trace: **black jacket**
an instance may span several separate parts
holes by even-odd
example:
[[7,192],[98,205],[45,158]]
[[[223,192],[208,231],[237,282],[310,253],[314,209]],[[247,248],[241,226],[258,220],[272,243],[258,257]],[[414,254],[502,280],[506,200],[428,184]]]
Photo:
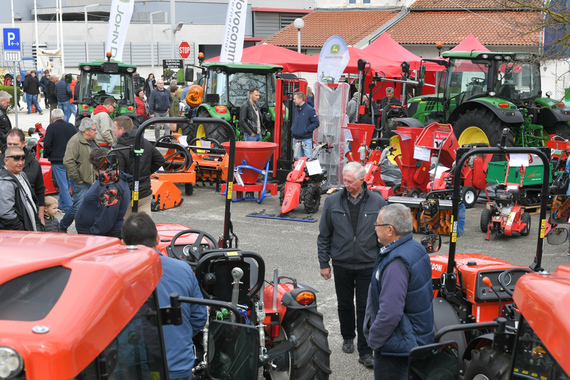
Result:
[[257,115],[254,109],[255,108],[259,114],[259,118],[260,126],[261,133],[263,133],[263,120],[261,111],[257,105],[253,105],[248,98],[241,106],[240,109],[239,125],[242,130],[243,134],[251,135],[252,133],[257,134]]
[[[0,147],[2,147],[6,145],[6,135],[12,128],[11,122],[7,114],[7,110],[3,107],[0,104]],[[0,164],[1,165],[3,165],[3,160]]]
[[77,133],[77,129],[70,123],[62,119],[58,119],[47,127],[46,134],[44,138],[44,157],[49,159],[50,163],[55,164],[63,164],[63,160],[69,139]]
[[[0,217],[0,230],[19,230],[34,231],[33,223],[37,226],[41,225],[37,213],[34,220],[31,219],[26,208],[25,203],[26,201],[20,189],[18,180],[5,168],[3,166],[0,170],[0,190],[3,194],[2,203],[2,216],[9,209],[15,212],[10,214],[15,217]],[[10,193],[14,196],[7,196],[7,192],[8,188]],[[35,198],[33,192],[31,197]],[[33,202],[38,203],[33,198]],[[4,209],[7,205],[8,207]]]
[[39,80],[39,84],[41,88],[45,95],[46,92],[48,83],[50,82],[49,77],[50,76],[45,75]]
[[24,79],[23,89],[25,93],[32,95],[38,95],[40,86],[38,78],[34,76],[30,75],[26,76],[25,81]]
[[[35,155],[35,151],[32,151],[25,147],[24,152],[26,157],[24,166],[23,171],[25,173],[32,190],[32,194],[35,196],[35,200],[36,206],[45,206],[45,188],[41,166]],[[0,153],[0,162],[4,163],[4,153],[7,147],[5,146],[1,149],[3,153]]]
[[63,79],[63,78],[59,80],[55,86],[56,88],[55,92],[56,96],[58,102],[66,102],[70,101],[73,97],[73,94],[71,90],[70,84],[68,83]]
[[54,82],[48,81],[47,85],[46,83],[45,95],[47,99],[48,104],[57,104],[58,102],[56,94],[56,86]]
[[[161,153],[154,147],[154,145],[145,139],[143,139],[143,146],[144,152],[141,157],[140,162],[139,193],[139,200],[152,195],[150,183],[150,176],[154,173],[164,164],[165,160]],[[134,156],[132,157],[129,150],[120,150],[115,152],[118,155],[120,171],[133,175]],[[135,142],[136,130],[130,130],[120,136],[114,148],[134,146]],[[129,179],[129,187],[133,191],[133,179]]]

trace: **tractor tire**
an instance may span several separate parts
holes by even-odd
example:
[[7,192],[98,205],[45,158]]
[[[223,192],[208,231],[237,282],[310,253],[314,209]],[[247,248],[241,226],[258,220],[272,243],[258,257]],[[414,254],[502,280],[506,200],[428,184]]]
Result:
[[[205,137],[214,139],[221,143],[230,140],[227,132],[222,126],[215,124],[199,124],[193,123],[188,125],[186,129],[188,131],[187,136],[187,140],[191,141],[195,138]],[[198,113],[197,117],[206,118],[211,118],[210,114],[206,110],[202,109]]]
[[265,378],[272,380],[307,380],[311,379],[320,380],[328,379],[331,373],[330,364],[330,357],[331,353],[328,343],[328,331],[324,328],[323,315],[315,309],[305,309],[297,310],[289,309],[284,316],[280,334],[278,340],[288,339],[292,335],[296,337],[297,341],[297,345],[292,350],[278,358],[274,361],[275,367],[266,371]]
[[463,187],[461,193],[461,198],[467,209],[474,207],[476,203],[477,199],[477,192],[473,186],[468,185]]
[[282,206],[284,201],[285,195],[285,188],[283,185],[279,191],[279,202],[280,206]]
[[567,122],[560,121],[555,123],[552,127],[548,128],[544,128],[547,134],[552,135],[552,134],[557,135],[565,139],[566,140],[570,140],[570,127]]
[[471,353],[471,360],[465,361],[465,372],[462,380],[471,380],[475,379],[482,380],[506,380],[508,376],[511,360],[510,355],[493,350],[491,346],[487,346],[477,350],[473,350]]
[[193,184],[189,183],[186,183],[185,186],[185,195],[190,196],[193,194],[194,188]]
[[319,185],[315,183],[309,183],[305,189],[302,195],[303,202],[304,206],[306,212],[310,214],[317,212],[319,208],[321,199],[321,189]]
[[480,228],[483,233],[487,233],[488,227],[488,225],[491,220],[492,215],[492,211],[486,208],[482,211],[481,215],[480,224]]
[[522,235],[520,236],[528,236],[530,232],[531,224],[531,217],[530,213],[526,212],[523,212],[521,219],[522,222],[527,224],[527,226],[521,230],[520,234]]
[[407,195],[408,197],[417,198],[420,196],[420,190],[416,188],[415,188],[408,190]]
[[[492,147],[496,147],[500,142],[503,129],[509,126],[504,123],[490,110],[486,108],[476,108],[478,109],[469,110],[459,116],[453,124],[454,132],[460,146],[471,143],[487,143]],[[506,146],[515,146],[513,133],[510,130],[506,140]],[[461,136],[468,128],[469,130],[465,135]]]

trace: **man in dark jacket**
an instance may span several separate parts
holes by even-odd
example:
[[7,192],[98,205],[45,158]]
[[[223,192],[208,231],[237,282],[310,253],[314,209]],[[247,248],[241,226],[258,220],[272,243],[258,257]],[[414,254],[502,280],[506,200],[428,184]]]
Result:
[[47,96],[47,86],[50,81],[50,77],[49,73],[50,73],[48,69],[46,69],[43,74],[44,74],[40,80],[39,79],[39,84],[42,92],[44,95],[44,100],[46,108],[50,107],[48,101]]
[[[164,164],[165,160],[161,153],[147,140],[143,138],[143,147],[144,151],[140,159],[140,173],[138,211],[151,215],[152,190],[150,183],[150,176],[160,168]],[[126,116],[115,117],[113,130],[118,140],[114,148],[129,147],[135,145],[135,140],[136,132],[133,128],[132,120]],[[131,154],[129,149],[115,151],[119,159],[119,171],[134,175],[133,169],[134,159]],[[133,210],[129,207],[124,218],[127,219]],[[129,185],[132,192],[134,183],[131,178]]]
[[52,113],[58,106],[58,102],[56,94],[56,84],[58,81],[56,74],[52,74],[49,78],[49,80],[46,85],[45,95],[47,104],[50,110],[50,120],[52,120]]
[[12,128],[11,122],[9,118],[7,113],[7,109],[10,104],[10,100],[12,97],[8,92],[4,91],[0,91],[0,147],[3,147],[6,143],[6,135]]
[[301,92],[294,92],[293,99],[296,106],[294,112],[293,123],[291,129],[292,134],[297,143],[300,143],[299,157],[305,157],[312,158],[312,149],[313,131],[319,127],[319,121],[315,111],[312,107],[305,102],[305,95]]
[[18,146],[12,146],[5,149],[4,167],[0,168],[0,202],[0,229],[15,230],[38,231],[38,226],[42,226],[37,216],[37,207],[31,187],[23,170],[25,159],[25,155],[23,149]]
[[241,105],[240,110],[239,125],[244,135],[245,141],[261,141],[262,134],[261,127],[262,121],[261,112],[257,104],[260,97],[260,93],[258,87],[252,87],[249,91],[249,99],[247,100]]
[[408,380],[407,366],[409,353],[413,348],[432,343],[434,337],[432,300],[433,296],[430,259],[424,247],[413,239],[413,220],[409,208],[401,204],[391,204],[380,210],[375,226],[377,237],[383,245],[377,258],[371,282],[367,305],[364,330],[369,345],[374,351],[374,376],[376,380],[386,378],[386,373],[390,374],[389,379]]
[[28,110],[28,114],[32,114],[32,103],[36,108],[36,113],[43,114],[42,109],[38,102],[38,98],[40,86],[39,81],[36,76],[36,71],[32,70],[29,75],[26,76],[24,81],[23,88],[24,93],[26,93],[26,98]]
[[14,128],[8,132],[6,138],[7,142],[6,146],[9,147],[14,146],[19,147],[24,151],[25,159],[23,170],[31,186],[32,193],[34,194],[38,211],[38,217],[42,224],[44,223],[45,199],[45,189],[43,175],[41,166],[35,155],[35,152],[29,150],[26,146],[26,141],[24,133],[19,128]]
[[63,110],[57,108],[52,111],[52,123],[47,127],[44,139],[44,157],[50,161],[53,173],[56,179],[59,189],[59,208],[65,213],[72,205],[72,199],[70,193],[70,187],[69,180],[63,161],[68,141],[77,133],[77,129],[70,123],[64,121],[64,114]]
[[58,104],[58,108],[62,109],[64,112],[64,121],[69,122],[72,110],[70,100],[74,97],[71,89],[70,82],[65,81],[65,73],[57,83],[55,87],[56,87],[56,91],[55,91]]
[[[156,81],[157,88],[153,89],[150,95],[148,100],[150,117],[169,117],[169,110],[172,105],[172,98],[169,91],[164,89],[164,81],[160,79]],[[156,142],[160,137],[160,131],[163,127],[165,130],[165,135],[170,135],[169,124],[163,123],[165,124],[154,124],[155,136]]]
[[[364,182],[365,170],[361,163],[351,162],[343,167],[343,181],[345,189],[328,196],[325,201],[320,222],[317,242],[321,276],[326,280],[331,279],[331,270],[329,262],[332,259],[341,333],[343,337],[343,352],[348,353],[354,352],[355,324],[355,313],[356,315],[356,328],[358,339],[359,362],[368,367],[373,367],[372,350],[368,345],[363,334],[363,327],[367,295],[375,260],[380,246],[374,231],[374,224],[379,210],[387,203],[380,194],[368,190]],[[356,313],[354,302],[355,290],[356,292]]]

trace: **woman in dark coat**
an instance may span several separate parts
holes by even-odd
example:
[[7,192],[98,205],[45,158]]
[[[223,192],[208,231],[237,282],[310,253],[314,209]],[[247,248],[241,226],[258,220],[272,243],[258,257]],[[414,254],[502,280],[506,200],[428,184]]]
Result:
[[156,89],[156,81],[153,73],[150,73],[148,77],[145,81],[145,84],[143,89],[145,93],[147,100],[149,97],[151,92],[155,87]]

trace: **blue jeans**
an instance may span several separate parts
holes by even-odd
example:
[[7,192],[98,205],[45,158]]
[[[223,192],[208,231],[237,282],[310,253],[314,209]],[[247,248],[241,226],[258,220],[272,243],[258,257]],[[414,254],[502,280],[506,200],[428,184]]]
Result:
[[58,102],[58,108],[63,110],[64,114],[64,120],[68,123],[71,115],[72,108],[71,110],[71,105],[69,101],[65,101],[67,102]]
[[309,138],[305,139],[296,139],[295,143],[298,141],[302,142],[301,143],[301,147],[299,151],[300,157],[306,157],[309,159],[313,158],[312,157],[312,138]]
[[73,203],[72,205],[65,214],[60,223],[60,229],[67,229],[71,224],[74,220],[74,217],[78,208],[81,204],[86,193],[89,189],[90,185],[83,183],[77,183],[73,180],[69,178],[69,182],[71,186]]
[[388,378],[392,380],[408,380],[408,356],[385,356],[380,354],[380,349],[374,351],[374,379],[376,380]]
[[244,134],[244,137],[245,141],[261,141],[261,134],[256,134],[253,136],[246,134]]
[[40,106],[37,100],[38,99],[38,95],[34,95],[26,94],[26,98],[28,110],[28,114],[31,114],[32,112],[32,103],[36,108],[36,112],[40,113],[41,111],[42,113],[42,109]]
[[69,179],[66,171],[63,164],[51,164],[52,170],[57,182],[59,189],[59,209],[66,211],[72,206],[72,200],[71,195],[69,189]]

